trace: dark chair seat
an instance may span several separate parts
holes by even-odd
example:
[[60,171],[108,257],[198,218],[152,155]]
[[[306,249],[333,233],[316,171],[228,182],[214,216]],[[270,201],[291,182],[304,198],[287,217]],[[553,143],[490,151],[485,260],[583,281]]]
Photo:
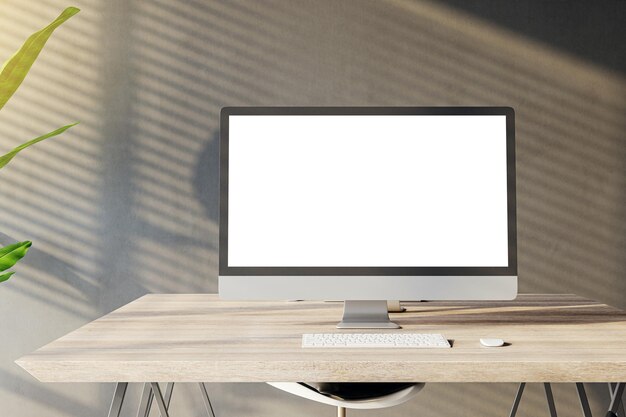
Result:
[[343,400],[365,400],[389,395],[403,390],[416,384],[414,383],[368,383],[300,383],[324,395]]

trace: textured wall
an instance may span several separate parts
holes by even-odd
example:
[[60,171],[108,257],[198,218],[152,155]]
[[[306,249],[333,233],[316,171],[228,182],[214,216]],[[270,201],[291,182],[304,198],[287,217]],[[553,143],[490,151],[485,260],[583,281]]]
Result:
[[[12,280],[0,286],[0,403],[4,416],[104,416],[113,385],[40,384],[12,363],[16,358],[147,292],[214,292],[217,287],[217,145],[219,108],[226,105],[510,105],[517,111],[519,258],[520,289],[525,292],[574,292],[625,307],[626,187],[624,174],[626,161],[626,54],[623,44],[626,1],[570,2],[428,1],[172,1],[84,0],[75,3],[84,10],[55,33],[18,94],[0,114],[0,151],[76,119],[82,123],[66,134],[26,152],[0,173],[0,243],[31,238],[35,244]],[[496,416],[508,412],[515,385],[431,385],[418,398],[397,408],[357,415]],[[334,415],[332,408],[305,402],[261,384],[211,384],[218,416]],[[30,33],[48,22],[69,4],[58,0],[0,0],[0,60],[9,56]],[[194,385],[176,389],[172,406],[176,416],[199,415],[201,404]],[[548,415],[539,386],[530,386],[520,415]],[[566,415],[578,413],[573,386],[556,386],[558,409]],[[592,386],[592,403],[597,413],[607,398],[605,386]],[[130,399],[136,401],[139,388],[132,388]]]

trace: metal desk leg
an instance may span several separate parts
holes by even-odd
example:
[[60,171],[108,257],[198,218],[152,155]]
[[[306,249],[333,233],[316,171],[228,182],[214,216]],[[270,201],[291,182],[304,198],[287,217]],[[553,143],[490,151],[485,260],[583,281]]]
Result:
[[108,417],[119,417],[124,399],[128,383],[124,382],[117,382],[112,401],[109,412]]
[[137,417],[149,417],[151,407],[153,398],[152,391],[151,387],[149,383],[145,383],[143,389],[139,407]]
[[588,400],[585,389],[583,383],[576,383],[576,386],[581,407],[583,415],[583,417],[592,417],[592,415],[588,401]]
[[544,387],[547,401],[550,414],[551,417],[557,417],[557,413],[556,410],[553,396],[550,383],[544,383]]
[[617,384],[614,391],[612,392],[610,405],[606,417],[617,417],[617,412],[623,393],[624,393],[625,383],[622,382]]
[[[144,386],[137,415],[137,417],[148,417],[150,413],[152,402],[154,397],[151,386],[151,383],[145,383]],[[170,404],[174,386],[174,383],[167,383],[165,392],[164,401],[167,409],[169,410],[169,406]]]
[[173,394],[174,382],[171,382],[166,384],[165,394],[164,399],[166,407],[169,410],[172,394]]
[[526,383],[520,383],[518,390],[515,397],[513,405],[510,412],[509,417],[515,417],[520,403],[525,386]]
[[202,396],[207,413],[210,417],[215,417],[215,416],[205,384],[201,382],[199,385],[200,389],[202,393]]
[[[619,398],[619,407],[617,413],[620,416],[626,416],[626,414],[623,403],[622,398]],[[611,400],[614,392],[614,384],[612,383],[607,383],[609,391],[610,398]]]
[[161,416],[162,417],[169,417],[167,406],[161,392],[161,390],[157,382],[152,382],[151,384],[152,390],[154,397],[156,400]]

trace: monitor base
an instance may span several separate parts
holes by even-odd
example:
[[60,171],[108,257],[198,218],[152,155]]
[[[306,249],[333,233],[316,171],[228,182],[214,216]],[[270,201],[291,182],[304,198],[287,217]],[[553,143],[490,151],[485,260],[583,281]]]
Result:
[[344,311],[342,321],[335,326],[340,329],[399,329],[399,325],[389,320],[387,302],[386,300],[346,300],[344,303]]

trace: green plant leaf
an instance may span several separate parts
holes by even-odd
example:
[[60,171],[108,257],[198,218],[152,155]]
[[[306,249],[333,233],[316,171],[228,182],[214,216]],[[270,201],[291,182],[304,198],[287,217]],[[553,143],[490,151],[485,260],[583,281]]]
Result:
[[7,246],[0,249],[0,271],[4,271],[10,268],[26,255],[27,251],[31,247],[32,243],[31,241],[24,241],[13,244]]
[[26,241],[22,241],[24,242],[19,242],[5,246],[1,248],[0,249],[0,258],[13,251],[13,250],[32,242]]
[[21,145],[20,145],[4,155],[0,157],[0,169],[2,168],[10,162],[12,158],[16,155],[22,150],[32,145],[51,137],[56,136],[64,132],[70,128],[78,124],[79,123],[72,123],[74,124],[67,125],[46,134],[31,140]]
[[50,36],[56,28],[81,10],[75,7],[68,7],[51,23],[42,29],[34,33],[27,39],[19,50],[5,63],[0,71],[0,110],[19,87]]
[[13,271],[0,275],[0,283],[8,280],[8,279],[16,272]]

